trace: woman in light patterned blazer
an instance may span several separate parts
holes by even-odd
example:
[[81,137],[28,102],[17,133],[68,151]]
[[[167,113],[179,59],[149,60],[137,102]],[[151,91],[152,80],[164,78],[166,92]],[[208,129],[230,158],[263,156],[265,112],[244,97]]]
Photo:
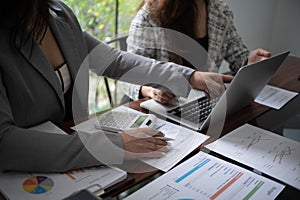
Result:
[[[255,62],[270,56],[270,53],[262,49],[256,49],[250,53],[238,33],[233,23],[233,14],[227,5],[221,0],[143,0],[140,5],[138,13],[132,21],[127,42],[128,44],[128,51],[134,53],[147,57],[162,61],[171,61],[176,63],[194,68],[198,68],[201,66],[196,66],[185,59],[178,55],[184,51],[186,46],[193,46],[185,44],[187,39],[182,36],[178,36],[175,40],[171,40],[170,31],[165,30],[172,30],[177,31],[191,38],[205,50],[214,64],[210,64],[207,70],[213,72],[218,72],[223,59],[227,61],[232,72],[235,73],[241,66]],[[124,85],[124,91],[127,96],[127,98],[123,98],[123,102],[128,101],[128,97],[133,100],[145,97],[150,97],[162,103],[167,103],[176,96],[156,88],[154,84],[148,84],[143,86],[125,83]],[[195,53],[195,57],[199,57],[201,52],[191,51]],[[165,50],[171,48],[175,45],[172,50]],[[175,47],[176,53],[172,53]],[[181,41],[183,37],[185,41]],[[159,27],[164,29],[157,29]]]

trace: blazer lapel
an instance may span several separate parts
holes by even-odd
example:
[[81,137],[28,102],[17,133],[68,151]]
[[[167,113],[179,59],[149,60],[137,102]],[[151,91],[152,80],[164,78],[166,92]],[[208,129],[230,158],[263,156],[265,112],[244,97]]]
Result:
[[49,62],[40,48],[37,44],[38,43],[32,42],[32,37],[28,37],[30,38],[22,45],[18,45],[21,44],[21,39],[19,35],[17,41],[17,45],[21,46],[20,50],[19,50],[22,55],[27,59],[29,63],[31,63],[32,67],[39,72],[52,87],[55,91],[60,102],[63,108],[64,106],[64,102],[63,93],[61,87],[61,86],[57,77],[50,62]]
[[[70,26],[70,25],[66,23],[62,20],[53,20],[51,17],[50,22],[50,26],[53,33],[58,44],[70,71],[72,79],[74,80],[79,69],[83,59],[82,58],[81,54],[79,53],[77,44],[79,41],[75,38],[73,30]],[[58,16],[54,16],[52,17],[56,17]]]
[[[82,33],[81,29],[77,29],[72,26],[72,27],[67,23],[63,20],[58,19],[54,20],[55,17],[59,18],[54,12],[51,19],[50,18],[50,23],[51,29],[55,37],[56,41],[57,41],[62,52],[65,60],[69,68],[69,69],[73,83],[73,97],[72,101],[73,105],[78,110],[86,115],[87,111],[88,101],[89,79],[89,68],[85,66],[86,67],[80,67],[87,54],[86,47],[82,39]],[[83,110],[79,109],[82,108]]]

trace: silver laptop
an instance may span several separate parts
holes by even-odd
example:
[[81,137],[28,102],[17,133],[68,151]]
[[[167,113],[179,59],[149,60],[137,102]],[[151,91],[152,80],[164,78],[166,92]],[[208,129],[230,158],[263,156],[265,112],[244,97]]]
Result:
[[234,113],[254,101],[254,100],[269,81],[278,68],[288,55],[290,51],[286,51],[261,61],[242,67],[237,73],[221,97],[214,99],[208,99],[203,92],[192,90],[190,93],[188,98],[184,98],[180,97],[178,101],[175,105],[162,105],[152,99],[141,103],[141,107],[142,107],[162,118],[169,119],[194,130],[201,131],[211,126],[224,122],[226,116]]

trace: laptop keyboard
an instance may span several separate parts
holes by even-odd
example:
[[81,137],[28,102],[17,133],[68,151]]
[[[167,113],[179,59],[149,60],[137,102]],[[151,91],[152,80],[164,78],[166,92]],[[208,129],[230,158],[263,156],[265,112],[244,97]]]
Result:
[[209,97],[204,96],[203,98],[197,99],[186,104],[180,106],[168,111],[169,114],[174,115],[180,118],[191,122],[197,124],[200,122],[204,121],[208,116],[212,109],[216,104],[219,99],[219,97],[212,99],[207,98]]

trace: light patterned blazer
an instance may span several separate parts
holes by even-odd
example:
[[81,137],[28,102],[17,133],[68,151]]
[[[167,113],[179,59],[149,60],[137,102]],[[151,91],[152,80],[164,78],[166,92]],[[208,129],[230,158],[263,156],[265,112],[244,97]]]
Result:
[[[226,60],[229,64],[230,69],[235,72],[246,63],[249,52],[238,33],[233,22],[233,14],[226,3],[221,0],[208,0],[207,8],[208,14],[208,39],[209,37],[208,46],[208,55],[213,62],[210,65],[207,70],[214,72],[218,72],[221,64],[223,60]],[[159,33],[153,33],[152,29],[159,26],[157,21],[149,15],[149,14],[145,5],[138,12],[134,19],[132,20],[127,41],[128,46],[127,51],[162,61],[169,61],[171,60],[175,62],[178,57],[177,55],[168,51],[164,50],[163,45],[168,45],[165,40],[169,40],[170,37],[162,31]],[[135,101],[139,98],[140,86],[128,83],[124,83],[123,86],[125,94]],[[186,44],[182,43],[176,47],[181,48],[179,51],[183,50],[182,47]]]

